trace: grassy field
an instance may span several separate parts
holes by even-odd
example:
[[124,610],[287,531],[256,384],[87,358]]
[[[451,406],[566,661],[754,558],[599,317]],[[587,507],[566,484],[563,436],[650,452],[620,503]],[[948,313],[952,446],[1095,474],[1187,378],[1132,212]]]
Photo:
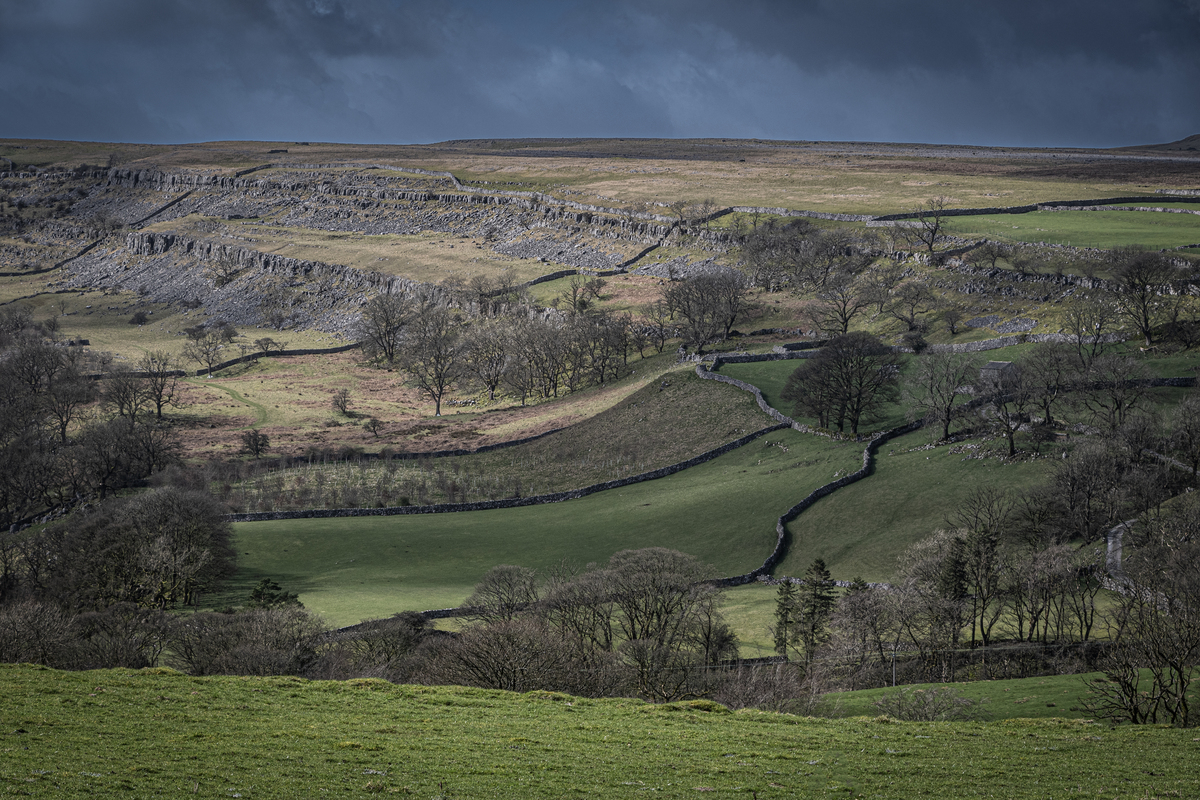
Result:
[[[244,490],[259,498],[270,485],[272,494],[294,492],[297,487],[314,485],[319,476],[332,486],[354,486],[361,494],[360,502],[369,504],[376,494],[366,491],[373,486],[387,485],[392,505],[405,495],[414,503],[448,502],[445,489],[434,482],[435,474],[455,482],[474,500],[562,491],[652,470],[680,462],[771,424],[747,393],[726,385],[699,379],[692,370],[674,371],[640,389],[612,407],[542,439],[502,450],[441,458],[420,466],[414,461],[325,464],[307,464],[271,472],[232,488],[235,498]],[[470,429],[460,432],[461,446],[469,446],[486,434]],[[344,507],[327,495],[325,507]],[[395,448],[397,436],[385,435],[384,441]],[[420,498],[413,487],[419,481],[423,488]],[[246,510],[270,510],[255,506]],[[310,499],[305,507],[316,507]]]
[[719,574],[739,574],[758,566],[774,547],[776,517],[812,490],[857,465],[860,446],[782,430],[707,463],[674,475],[561,503],[513,509],[428,515],[242,523],[235,526],[240,571],[225,595],[212,598],[212,604],[241,603],[251,587],[266,575],[275,579],[330,622],[345,624],[406,610],[458,606],[489,567],[502,563],[547,568],[567,558],[581,564],[604,560],[620,549],[662,545],[689,553],[714,566]]
[[215,233],[201,232],[197,227],[202,218],[194,216],[147,225],[147,231],[170,231],[287,257],[342,265],[365,271],[402,276],[421,282],[436,283],[453,274],[465,280],[476,274],[494,278],[507,271],[517,283],[530,280],[552,269],[534,260],[509,257],[497,253],[481,239],[468,238],[446,233],[431,232],[409,235],[373,235],[282,226],[267,220],[224,221],[222,230]]
[[[974,709],[980,721],[992,722],[1016,718],[1046,719],[1055,718],[1092,719],[1083,704],[1091,695],[1083,681],[1103,678],[1103,673],[1089,673],[1080,675],[1063,675],[1016,679],[947,684],[914,684],[906,688],[916,690],[951,687],[957,694],[978,704]],[[888,688],[829,693],[824,698],[827,712],[842,717],[867,716],[881,713],[874,703],[897,690]]]
[[1020,214],[986,215],[948,218],[946,228],[951,234],[965,238],[985,238],[1014,242],[1065,244],[1080,247],[1108,248],[1137,244],[1152,249],[1170,248],[1200,243],[1200,215],[1130,211],[1074,211],[1039,211]]
[[[77,166],[80,162],[105,163],[110,156],[132,168],[235,170],[257,165],[351,161],[452,171],[461,179],[505,184],[494,188],[545,191],[569,199],[606,205],[711,198],[721,205],[771,206],[856,213],[892,213],[905,210],[935,195],[947,195],[955,207],[981,207],[1152,193],[1155,188],[1194,187],[1200,162],[1051,161],[1036,151],[910,145],[742,140],[581,139],[550,140],[467,141],[422,145],[370,145],[222,142],[161,146],[0,139],[0,154],[22,164]],[[289,149],[288,154],[268,154],[268,149]]]
[[[784,360],[721,365],[719,373],[754,385],[763,393],[764,400],[773,407],[790,416],[794,405],[781,397],[788,378],[804,362],[800,360]],[[899,404],[892,404],[882,410],[882,416],[860,426],[860,432],[865,434],[871,431],[888,430],[906,424],[905,408]],[[797,421],[812,425],[817,423],[817,419],[798,416]],[[911,368],[906,362],[901,369]]]
[[312,682],[289,678],[192,678],[159,670],[65,673],[22,666],[0,666],[0,726],[4,731],[0,783],[5,793],[43,798],[192,796],[257,798],[350,797],[384,794],[437,798],[690,797],[711,792],[714,797],[802,798],[863,796],[896,798],[989,796],[1011,798],[1084,797],[1192,797],[1200,793],[1195,732],[1146,726],[1113,728],[1082,720],[1017,719],[991,723],[900,723],[887,718],[813,719],[755,711],[730,712],[706,701],[655,706],[629,699],[589,700],[544,692],[518,694],[453,687],[395,686],[380,681]]
[[848,580],[858,576],[871,580],[887,580],[894,572],[897,557],[910,545],[947,526],[946,520],[975,487],[990,485],[1018,490],[1044,480],[1049,470],[1050,459],[1009,463],[993,458],[970,458],[953,445],[926,449],[931,436],[922,430],[888,442],[881,450],[874,474],[817,502],[789,526],[793,542],[784,561],[776,570],[778,574],[801,575],[814,558],[823,557],[836,579]]

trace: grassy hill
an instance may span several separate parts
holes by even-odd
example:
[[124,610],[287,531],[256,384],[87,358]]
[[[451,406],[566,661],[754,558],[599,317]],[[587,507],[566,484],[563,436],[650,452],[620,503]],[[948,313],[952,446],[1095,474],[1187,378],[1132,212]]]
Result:
[[512,509],[425,515],[241,523],[235,526],[240,569],[227,595],[214,598],[213,603],[240,600],[261,577],[269,576],[299,595],[306,606],[344,625],[369,616],[385,616],[403,610],[457,606],[487,570],[500,562],[545,569],[567,558],[581,564],[603,561],[620,549],[663,546],[693,554],[725,574],[741,574],[760,565],[774,547],[776,517],[813,490],[859,464],[861,447],[784,429],[704,464],[674,475],[565,502]]
[[0,762],[0,791],[7,795],[49,798],[115,797],[290,798],[396,795],[428,798],[693,797],[700,795],[775,798],[848,797],[1190,797],[1200,792],[1194,732],[1150,727],[1112,728],[1084,720],[1014,719],[990,723],[902,723],[886,718],[811,719],[756,711],[733,712],[705,701],[654,706],[630,699],[586,700],[541,691],[524,695],[453,687],[398,686],[379,681],[313,682],[287,678],[192,678],[162,670],[65,673],[25,666],[0,665],[0,725],[5,753]]

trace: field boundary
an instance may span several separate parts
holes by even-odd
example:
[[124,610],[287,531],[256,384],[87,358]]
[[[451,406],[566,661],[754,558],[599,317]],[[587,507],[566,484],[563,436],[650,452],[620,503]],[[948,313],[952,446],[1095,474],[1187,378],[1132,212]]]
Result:
[[791,426],[777,423],[689,459],[655,470],[562,492],[524,497],[464,503],[446,503],[375,508],[313,509],[296,511],[256,512],[226,515],[230,522],[249,522],[300,519],[431,514],[512,508],[553,503],[582,498],[592,494],[668,476],[707,462],[743,446],[763,436]]

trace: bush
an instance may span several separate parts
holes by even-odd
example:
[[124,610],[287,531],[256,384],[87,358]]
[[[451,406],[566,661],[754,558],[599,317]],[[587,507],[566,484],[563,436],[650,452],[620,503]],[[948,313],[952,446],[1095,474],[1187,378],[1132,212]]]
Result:
[[877,700],[872,704],[887,716],[906,721],[970,721],[979,719],[981,715],[981,703],[962,696],[958,689],[948,686],[926,688],[904,687]]
[[177,620],[171,638],[170,664],[193,675],[302,675],[318,659],[317,647],[325,629],[318,619],[301,608],[287,606],[275,608],[254,609],[233,614],[202,613]]

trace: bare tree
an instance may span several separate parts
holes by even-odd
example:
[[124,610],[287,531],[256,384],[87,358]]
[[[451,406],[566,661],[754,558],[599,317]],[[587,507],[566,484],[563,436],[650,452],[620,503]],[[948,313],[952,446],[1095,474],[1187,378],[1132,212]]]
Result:
[[919,206],[913,209],[915,216],[916,225],[908,229],[912,236],[932,253],[945,237],[944,229],[946,205],[948,198],[944,196],[938,196],[929,199]]
[[156,417],[161,420],[163,409],[168,406],[175,406],[179,404],[178,389],[179,365],[170,355],[162,351],[149,351],[140,359],[137,366],[144,379],[146,393],[150,401],[154,404]]
[[725,270],[699,273],[669,286],[664,293],[663,299],[676,315],[684,320],[684,333],[687,343],[696,347],[698,353],[702,353],[704,346],[713,341],[727,337],[738,318],[744,312],[747,294],[745,278],[741,273]]
[[1150,373],[1144,362],[1127,357],[1110,354],[1096,359],[1083,377],[1083,384],[1074,395],[1075,402],[1090,413],[1094,421],[1114,432],[1121,428],[1142,405],[1148,394]]
[[1178,404],[1171,414],[1169,444],[1172,453],[1191,468],[1193,484],[1196,484],[1200,467],[1200,395],[1193,393]]
[[270,447],[269,436],[255,428],[244,431],[241,437],[242,443],[242,451],[251,455],[256,459],[260,458]]
[[692,206],[692,201],[685,199],[678,199],[668,204],[668,208],[677,218],[677,225],[682,233],[687,220],[688,213]]
[[1192,497],[1169,516],[1146,524],[1135,546],[1126,551],[1124,587],[1109,618],[1115,641],[1105,671],[1105,681],[1089,681],[1091,711],[1112,720],[1146,724],[1166,723],[1179,727],[1195,726],[1198,714],[1192,703],[1200,648],[1200,506]]
[[499,565],[488,570],[463,605],[474,610],[471,618],[488,622],[512,620],[531,611],[540,598],[539,580],[536,570],[512,565]]
[[869,307],[870,301],[850,274],[839,273],[829,277],[823,288],[817,291],[817,303],[812,313],[813,320],[816,328],[828,335],[834,336],[847,333],[852,321]]
[[390,294],[381,294],[373,298],[365,305],[361,314],[358,333],[363,343],[363,347],[368,356],[382,359],[389,364],[395,363],[406,328],[413,319],[414,310],[408,300],[398,295]]
[[918,359],[916,368],[905,383],[904,394],[910,405],[910,419],[925,417],[926,421],[941,424],[943,440],[949,438],[950,427],[957,414],[956,408],[966,389],[975,383],[979,371],[975,361],[967,355],[948,352],[936,352],[923,355]]
[[464,370],[464,363],[459,323],[447,307],[430,303],[425,305],[417,315],[406,335],[400,360],[402,367],[414,377],[419,387],[435,404],[435,416],[440,416],[442,400],[461,378]]
[[1129,247],[1114,249],[1112,275],[1116,290],[1112,296],[1118,312],[1142,335],[1146,347],[1152,345],[1153,329],[1162,319],[1167,304],[1161,298],[1166,292],[1175,276],[1175,271],[1162,253],[1152,252]]
[[874,261],[874,256],[861,246],[858,234],[846,227],[829,230],[816,230],[804,238],[797,246],[791,264],[793,284],[797,291],[819,291],[824,289],[834,276],[856,276]]
[[210,376],[216,365],[221,362],[222,351],[228,343],[226,338],[220,331],[209,330],[202,333],[199,338],[194,338],[185,345],[183,352],[185,357],[204,366]]
[[1081,369],[1087,370],[1094,359],[1101,355],[1109,343],[1108,339],[1117,320],[1117,316],[1113,303],[1106,293],[1093,291],[1089,293],[1076,295],[1067,303],[1064,316],[1064,327],[1073,339]]
[[1045,342],[1034,345],[1023,363],[1023,380],[1028,381],[1035,392],[1035,402],[1043,411],[1045,425],[1054,425],[1053,409],[1059,400],[1063,399],[1073,387],[1078,375],[1072,347],[1067,344]]
[[906,269],[903,265],[893,262],[886,262],[868,269],[861,279],[864,295],[876,309],[876,313],[882,314],[890,302],[895,289],[904,280]]
[[350,413],[349,407],[351,394],[348,388],[341,388],[334,391],[331,396],[331,406],[334,411],[348,417]]
[[986,240],[979,246],[974,248],[967,253],[966,260],[975,267],[988,267],[992,269],[996,269],[1000,260],[1010,258],[1012,251],[1011,246],[991,240]]
[[772,220],[761,226],[756,224],[753,231],[745,237],[740,251],[743,267],[752,285],[773,292],[779,290],[795,270],[795,264],[799,259],[807,237],[813,232],[813,224],[802,218],[783,225],[778,225]]
[[131,423],[136,422],[146,405],[152,402],[147,379],[126,365],[121,364],[112,366],[105,377],[102,394],[104,403],[120,416],[128,419]]
[[675,326],[671,323],[672,317],[670,306],[665,300],[661,299],[642,308],[642,312],[647,322],[647,329],[650,340],[655,346],[659,353],[663,352],[667,340],[673,336]]
[[892,296],[888,309],[892,316],[906,325],[908,331],[914,331],[923,330],[924,322],[920,316],[933,309],[937,303],[937,295],[925,283],[917,281],[909,281],[900,285]]
[[203,271],[204,277],[211,281],[215,287],[221,288],[231,283],[242,270],[241,266],[237,261],[235,254],[231,252],[225,252],[223,248],[221,252],[215,257],[208,261]]
[[1037,387],[1021,363],[1013,363],[1000,372],[1000,377],[994,382],[979,381],[975,386],[974,395],[987,398],[986,402],[976,407],[976,412],[984,424],[999,432],[1007,440],[1010,457],[1016,455],[1015,434],[1027,420],[1027,411],[1034,403],[1037,397]]
[[897,398],[898,355],[871,334],[858,331],[838,336],[821,349],[816,357],[806,360],[789,377],[782,396],[797,403],[797,413],[824,408],[824,413],[815,415],[843,431],[848,422],[852,434],[857,435],[860,423],[874,419],[886,405]]

